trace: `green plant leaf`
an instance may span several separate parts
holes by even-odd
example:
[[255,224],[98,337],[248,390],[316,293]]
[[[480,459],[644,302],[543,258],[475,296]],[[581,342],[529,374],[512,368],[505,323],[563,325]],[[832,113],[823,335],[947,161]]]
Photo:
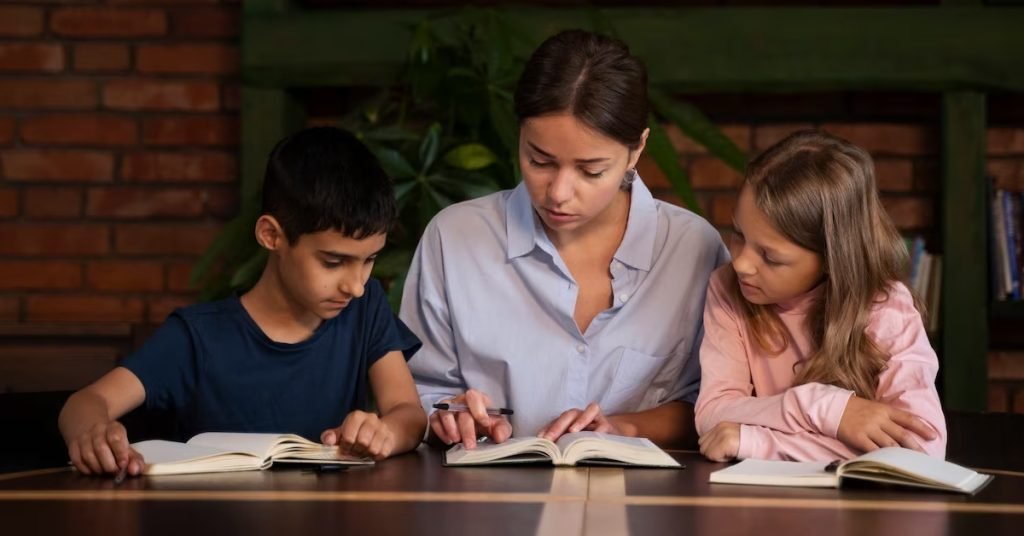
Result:
[[448,164],[459,169],[470,170],[477,170],[488,166],[494,163],[497,159],[496,155],[487,147],[479,143],[467,143],[458,146],[449,151],[444,157],[444,161]]
[[427,132],[422,141],[419,150],[419,156],[421,168],[420,172],[425,174],[432,166],[436,158],[440,144],[441,128],[440,124],[435,122],[428,128]]
[[412,252],[408,250],[390,247],[385,252],[378,256],[373,269],[373,276],[384,279],[391,279],[398,276],[403,276],[410,266],[412,259]]
[[234,289],[246,289],[250,288],[255,284],[263,270],[267,260],[267,251],[261,248],[257,253],[253,255],[240,266],[239,266],[230,279],[229,285]]
[[679,162],[679,157],[666,133],[661,125],[652,114],[648,120],[650,131],[646,146],[646,151],[655,161],[658,166],[666,175],[676,194],[681,198],[688,209],[695,213],[701,214],[700,208],[686,172]]
[[659,90],[654,89],[650,91],[650,101],[657,112],[677,126],[682,132],[695,141],[707,148],[710,153],[738,171],[743,171],[746,163],[746,155],[712,122],[692,104],[674,99]]
[[386,173],[394,179],[410,178],[416,176],[416,172],[410,163],[397,150],[379,145],[368,143],[366,144],[378,159]]

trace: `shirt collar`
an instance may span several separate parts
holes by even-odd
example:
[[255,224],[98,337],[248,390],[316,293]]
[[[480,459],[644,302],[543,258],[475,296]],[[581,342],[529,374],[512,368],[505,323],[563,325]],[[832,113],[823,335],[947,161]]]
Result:
[[[615,259],[633,268],[650,271],[653,261],[655,236],[657,229],[657,212],[656,203],[651,193],[635,171],[631,171],[634,175],[627,226],[622,242],[614,255]],[[509,199],[506,214],[507,236],[507,258],[510,260],[527,254],[547,240],[542,226],[538,221],[524,183],[520,183],[513,191]]]

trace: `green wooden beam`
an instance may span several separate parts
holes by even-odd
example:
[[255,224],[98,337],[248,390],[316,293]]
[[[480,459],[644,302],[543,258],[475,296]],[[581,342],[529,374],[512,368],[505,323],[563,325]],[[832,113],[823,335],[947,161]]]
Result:
[[986,225],[988,199],[984,185],[985,178],[986,108],[984,94],[970,91],[946,92],[943,97],[943,168],[941,206],[944,249],[941,302],[943,395],[945,407],[960,410],[984,410],[987,406],[988,304],[987,263],[988,255]]
[[268,155],[278,141],[285,136],[301,128],[305,123],[305,115],[303,107],[286,89],[266,89],[242,87],[242,114],[244,126],[241,147],[241,198],[244,205],[258,201],[257,195],[260,191]]
[[[615,8],[590,10],[530,8],[500,11],[502,17],[536,43],[561,28],[590,27],[596,17],[604,20],[647,62],[653,82],[669,89],[686,92],[726,91],[923,90],[966,89],[1024,91],[1024,71],[1020,55],[1024,47],[1024,8],[1013,7],[944,6],[940,7],[856,8]],[[245,83],[265,87],[287,87],[325,85],[379,85],[391,82],[405,57],[411,29],[427,17],[437,17],[440,24],[451,24],[442,10],[340,10],[270,14],[247,11],[244,22],[243,71]]]

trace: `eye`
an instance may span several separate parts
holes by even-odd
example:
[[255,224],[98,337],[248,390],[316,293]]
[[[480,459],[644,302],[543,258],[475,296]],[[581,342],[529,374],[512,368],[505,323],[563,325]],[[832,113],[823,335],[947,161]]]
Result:
[[330,269],[336,268],[340,266],[343,264],[339,261],[333,260],[322,260],[321,262],[324,267]]
[[783,264],[783,263],[775,260],[771,258],[767,255],[762,253],[762,257],[766,264],[770,266],[779,266]]
[[603,176],[604,172],[605,171],[592,172],[585,169],[581,169],[582,174],[588,178],[599,178]]
[[550,162],[544,162],[538,161],[531,157],[529,159],[529,163],[531,166],[540,168],[547,167],[551,167],[553,164]]
[[365,264],[369,265],[374,263],[377,259],[377,256],[375,255],[370,257],[369,257],[365,260]]

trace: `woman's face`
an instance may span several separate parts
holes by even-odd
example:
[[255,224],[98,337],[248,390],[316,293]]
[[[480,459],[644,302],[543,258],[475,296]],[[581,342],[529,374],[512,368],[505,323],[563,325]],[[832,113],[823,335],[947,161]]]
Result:
[[628,214],[629,197],[620,187],[628,169],[635,167],[648,133],[645,131],[639,147],[632,151],[625,145],[589,127],[569,114],[552,114],[527,119],[521,123],[519,150],[519,157],[523,178],[534,208],[549,231],[560,236],[569,236],[580,230],[614,220],[617,214]]

